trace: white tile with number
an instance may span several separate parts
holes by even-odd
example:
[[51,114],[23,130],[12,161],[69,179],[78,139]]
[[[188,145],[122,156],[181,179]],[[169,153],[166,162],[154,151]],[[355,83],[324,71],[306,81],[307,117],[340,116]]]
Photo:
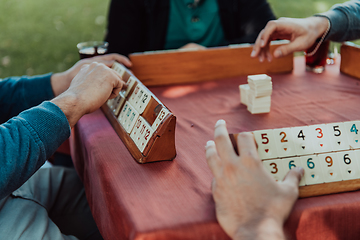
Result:
[[350,150],[352,151],[346,151],[335,153],[339,156],[337,158],[339,162],[340,170],[342,177],[343,180],[347,180],[356,179],[360,178],[360,168],[359,159],[356,152],[360,150],[353,151],[355,150]]
[[339,163],[339,159],[337,153],[327,153],[325,154],[319,154],[318,157],[321,167],[323,171],[324,181],[327,182],[333,182],[342,181],[342,177]]
[[120,116],[122,113],[122,117],[118,119],[120,119],[120,123],[126,131],[128,133],[130,133],[139,115],[138,113],[133,106],[129,103],[127,103],[128,105],[126,110],[123,114],[123,110]]
[[120,92],[116,98],[115,98],[113,102],[113,106],[112,110],[115,116],[117,116],[118,115],[120,110],[124,104],[126,100],[124,96],[123,97],[123,93]]
[[275,139],[275,143],[278,155],[278,157],[282,158],[283,157],[288,157],[295,156],[296,154],[293,137],[292,133],[291,128],[283,128],[279,129],[275,129],[273,130],[273,134]]
[[[286,169],[286,173],[287,172],[293,168],[296,167],[301,167],[305,169],[306,166],[304,164],[301,157],[289,157],[291,158],[286,158],[282,159],[283,163],[283,167]],[[300,180],[299,186],[305,186],[305,177],[302,177],[301,182]]]
[[270,159],[278,157],[273,130],[258,130],[260,131],[255,131],[253,132],[255,139],[256,142],[258,146],[258,152],[261,159]]
[[327,126],[329,134],[330,132],[329,140],[333,151],[349,150],[350,148],[349,141],[348,143],[347,135],[346,131],[345,124],[341,122],[336,123],[326,124]]
[[136,110],[141,114],[143,113],[149,103],[151,99],[151,95],[144,87],[144,92],[139,100],[136,105]]
[[282,181],[287,173],[288,172],[287,168],[285,168],[283,161],[284,160],[278,159],[273,159],[271,160],[264,160],[263,163],[264,166],[267,171],[273,176],[276,181]]
[[122,64],[115,62],[112,67],[116,72],[118,72],[121,77],[123,77],[126,72],[126,69]]
[[141,97],[142,92],[143,94],[142,87],[139,85],[137,85],[134,89],[134,90],[130,96],[128,101],[135,107],[137,102],[138,98]]
[[130,105],[128,102],[129,101],[126,101],[122,109],[121,110],[120,114],[118,115],[118,119],[119,123],[122,123],[123,119],[126,115],[124,114],[127,112]]
[[318,159],[316,155],[312,155],[308,156],[304,156],[300,157],[302,162],[302,164],[304,167],[304,175],[303,177],[305,180],[306,185],[310,185],[324,183],[324,180],[322,168]]
[[353,121],[349,122],[345,122],[345,134],[347,134],[349,144],[352,149],[359,149],[360,147],[360,131],[359,133],[360,127],[360,121]]
[[163,107],[157,116],[155,120],[152,125],[152,128],[155,132],[161,123],[166,117],[170,112],[165,108]]
[[301,127],[295,127],[291,128],[294,141],[294,145],[296,153],[299,156],[310,154],[313,154],[314,152],[312,140],[313,136],[311,133],[311,129],[307,126],[303,126]]
[[142,123],[146,121],[145,120],[142,116],[139,116],[135,123],[133,128],[130,134],[131,139],[132,139],[136,146],[138,146],[140,142],[141,138],[140,140],[139,134],[140,136],[140,132],[142,125]]
[[322,124],[318,125],[310,125],[309,128],[311,132],[310,133],[311,138],[312,136],[313,149],[315,153],[317,153],[330,152],[332,148],[329,140],[330,134],[326,125],[325,124]]
[[150,125],[146,122],[144,121],[142,124],[138,137],[138,147],[141,152],[143,152],[150,139],[154,132]]

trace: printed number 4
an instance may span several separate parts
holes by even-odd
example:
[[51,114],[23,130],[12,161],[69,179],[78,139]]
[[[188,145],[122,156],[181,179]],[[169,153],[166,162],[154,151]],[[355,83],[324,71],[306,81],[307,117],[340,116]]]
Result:
[[299,135],[298,133],[298,138],[303,138],[301,139],[305,140],[305,135],[303,134],[303,130],[300,130]]
[[358,130],[355,125],[356,124],[353,124],[350,130],[350,132],[355,132],[355,134],[358,134]]

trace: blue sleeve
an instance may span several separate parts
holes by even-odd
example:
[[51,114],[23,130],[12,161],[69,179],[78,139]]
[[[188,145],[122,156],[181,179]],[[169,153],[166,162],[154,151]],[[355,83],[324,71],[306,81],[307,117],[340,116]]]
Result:
[[12,77],[0,80],[0,124],[5,122],[12,117],[17,115],[24,110],[34,106],[36,106],[43,102],[43,101],[52,99],[54,96],[52,89],[50,80],[51,74],[29,77],[25,76],[21,77]]
[[359,39],[360,37],[360,1],[356,0],[352,0],[354,1],[349,1],[342,4],[337,4],[332,7],[332,9],[324,13],[314,15],[317,16],[322,16],[328,18],[331,24],[331,28],[325,40],[339,41],[337,42]]
[[56,150],[70,135],[70,127],[66,117],[60,108],[56,105],[50,102],[44,102],[38,106],[29,109],[14,117],[5,123],[0,125],[0,200],[18,188],[37,171],[47,158],[51,156]]

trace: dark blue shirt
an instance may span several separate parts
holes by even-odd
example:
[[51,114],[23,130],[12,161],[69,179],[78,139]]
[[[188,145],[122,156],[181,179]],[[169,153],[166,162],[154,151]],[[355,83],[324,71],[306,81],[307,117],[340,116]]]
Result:
[[19,187],[37,171],[42,165],[70,135],[70,127],[65,115],[57,105],[47,101],[54,97],[53,94],[50,81],[51,74],[32,77],[13,77],[0,80],[0,181],[0,199],[1,199]]

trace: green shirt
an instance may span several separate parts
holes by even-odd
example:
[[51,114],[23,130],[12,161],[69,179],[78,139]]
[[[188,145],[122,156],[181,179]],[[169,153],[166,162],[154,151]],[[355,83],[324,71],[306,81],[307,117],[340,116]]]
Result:
[[193,0],[170,0],[170,9],[169,20],[166,38],[165,49],[177,49],[191,42],[199,44],[208,47],[218,46],[227,44],[224,35],[220,19],[218,8],[217,0],[202,0],[197,7],[193,7]]

